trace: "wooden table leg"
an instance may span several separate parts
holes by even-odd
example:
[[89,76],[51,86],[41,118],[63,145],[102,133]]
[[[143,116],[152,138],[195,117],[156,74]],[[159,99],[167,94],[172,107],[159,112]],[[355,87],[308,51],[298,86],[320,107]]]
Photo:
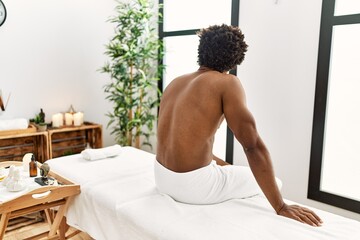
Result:
[[65,217],[63,217],[60,224],[59,229],[59,234],[60,240],[65,240],[66,238],[66,233],[68,229],[67,226]]
[[50,228],[53,222],[54,217],[53,216],[53,211],[50,209],[45,209],[44,212],[45,212],[47,223],[49,224]]
[[57,230],[59,230],[60,225],[63,220],[64,216],[65,213],[72,199],[72,197],[67,197],[66,200],[65,204],[60,206],[57,212],[54,220],[49,232],[49,237],[55,236],[57,232]]
[[4,213],[1,215],[0,224],[0,239],[3,239],[4,237],[8,222],[10,217],[10,213]]

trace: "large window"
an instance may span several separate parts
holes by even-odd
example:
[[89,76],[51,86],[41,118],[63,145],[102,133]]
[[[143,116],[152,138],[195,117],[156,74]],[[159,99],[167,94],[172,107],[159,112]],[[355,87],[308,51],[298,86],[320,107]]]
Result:
[[360,63],[360,0],[323,0],[319,46],[318,66],[317,75],[312,142],[308,197],[312,199],[360,213],[360,191],[358,185],[360,181],[360,160],[358,150],[360,146],[359,136],[360,132],[360,73],[359,69]]
[[[166,52],[164,58],[164,63],[166,66],[166,70],[164,73],[163,80],[160,84],[160,89],[165,90],[166,86],[176,77],[183,74],[196,71],[199,67],[197,63],[197,53],[198,39],[196,32],[201,29],[216,24],[227,24],[238,25],[239,7],[239,0],[160,0],[159,3],[163,5],[163,22],[159,27],[161,37],[163,38]],[[213,150],[214,154],[227,161],[232,163],[233,159],[233,136],[227,127],[226,122],[224,122],[218,131],[215,137],[214,149]],[[235,70],[232,74],[236,74]]]
[[166,0],[164,2],[164,32],[170,32],[186,30],[193,29],[198,29],[203,28],[210,25],[216,24],[220,24],[224,23],[229,24],[231,23],[231,8],[232,0]]

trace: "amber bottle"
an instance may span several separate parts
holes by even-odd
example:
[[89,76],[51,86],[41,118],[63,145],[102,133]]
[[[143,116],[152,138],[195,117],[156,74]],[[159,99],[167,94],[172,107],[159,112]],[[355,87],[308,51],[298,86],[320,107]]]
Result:
[[30,177],[36,177],[37,175],[37,162],[36,162],[34,154],[33,154],[31,158],[31,161],[29,163],[29,169]]

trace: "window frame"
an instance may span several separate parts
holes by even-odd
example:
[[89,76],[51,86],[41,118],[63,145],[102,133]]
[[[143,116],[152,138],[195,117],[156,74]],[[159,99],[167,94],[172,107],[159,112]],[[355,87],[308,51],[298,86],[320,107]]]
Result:
[[323,0],[321,17],[318,56],[316,81],[313,120],[312,138],[311,143],[310,162],[308,191],[308,198],[314,200],[355,212],[360,213],[360,202],[356,200],[330,193],[321,190],[321,177],[325,129],[328,89],[331,54],[333,27],[339,25],[357,24],[360,23],[360,14],[339,15],[335,16],[335,0]]

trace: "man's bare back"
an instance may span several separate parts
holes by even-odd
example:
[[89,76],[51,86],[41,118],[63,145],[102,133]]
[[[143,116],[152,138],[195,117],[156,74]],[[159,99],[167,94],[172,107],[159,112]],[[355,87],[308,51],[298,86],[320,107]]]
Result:
[[160,106],[158,140],[157,159],[162,165],[171,170],[177,172],[185,172],[197,169],[208,165],[213,159],[212,149],[215,134],[223,119],[222,94],[222,89],[227,78],[232,76],[205,68],[200,68],[198,71],[178,77],[168,86],[162,97],[162,101]]

